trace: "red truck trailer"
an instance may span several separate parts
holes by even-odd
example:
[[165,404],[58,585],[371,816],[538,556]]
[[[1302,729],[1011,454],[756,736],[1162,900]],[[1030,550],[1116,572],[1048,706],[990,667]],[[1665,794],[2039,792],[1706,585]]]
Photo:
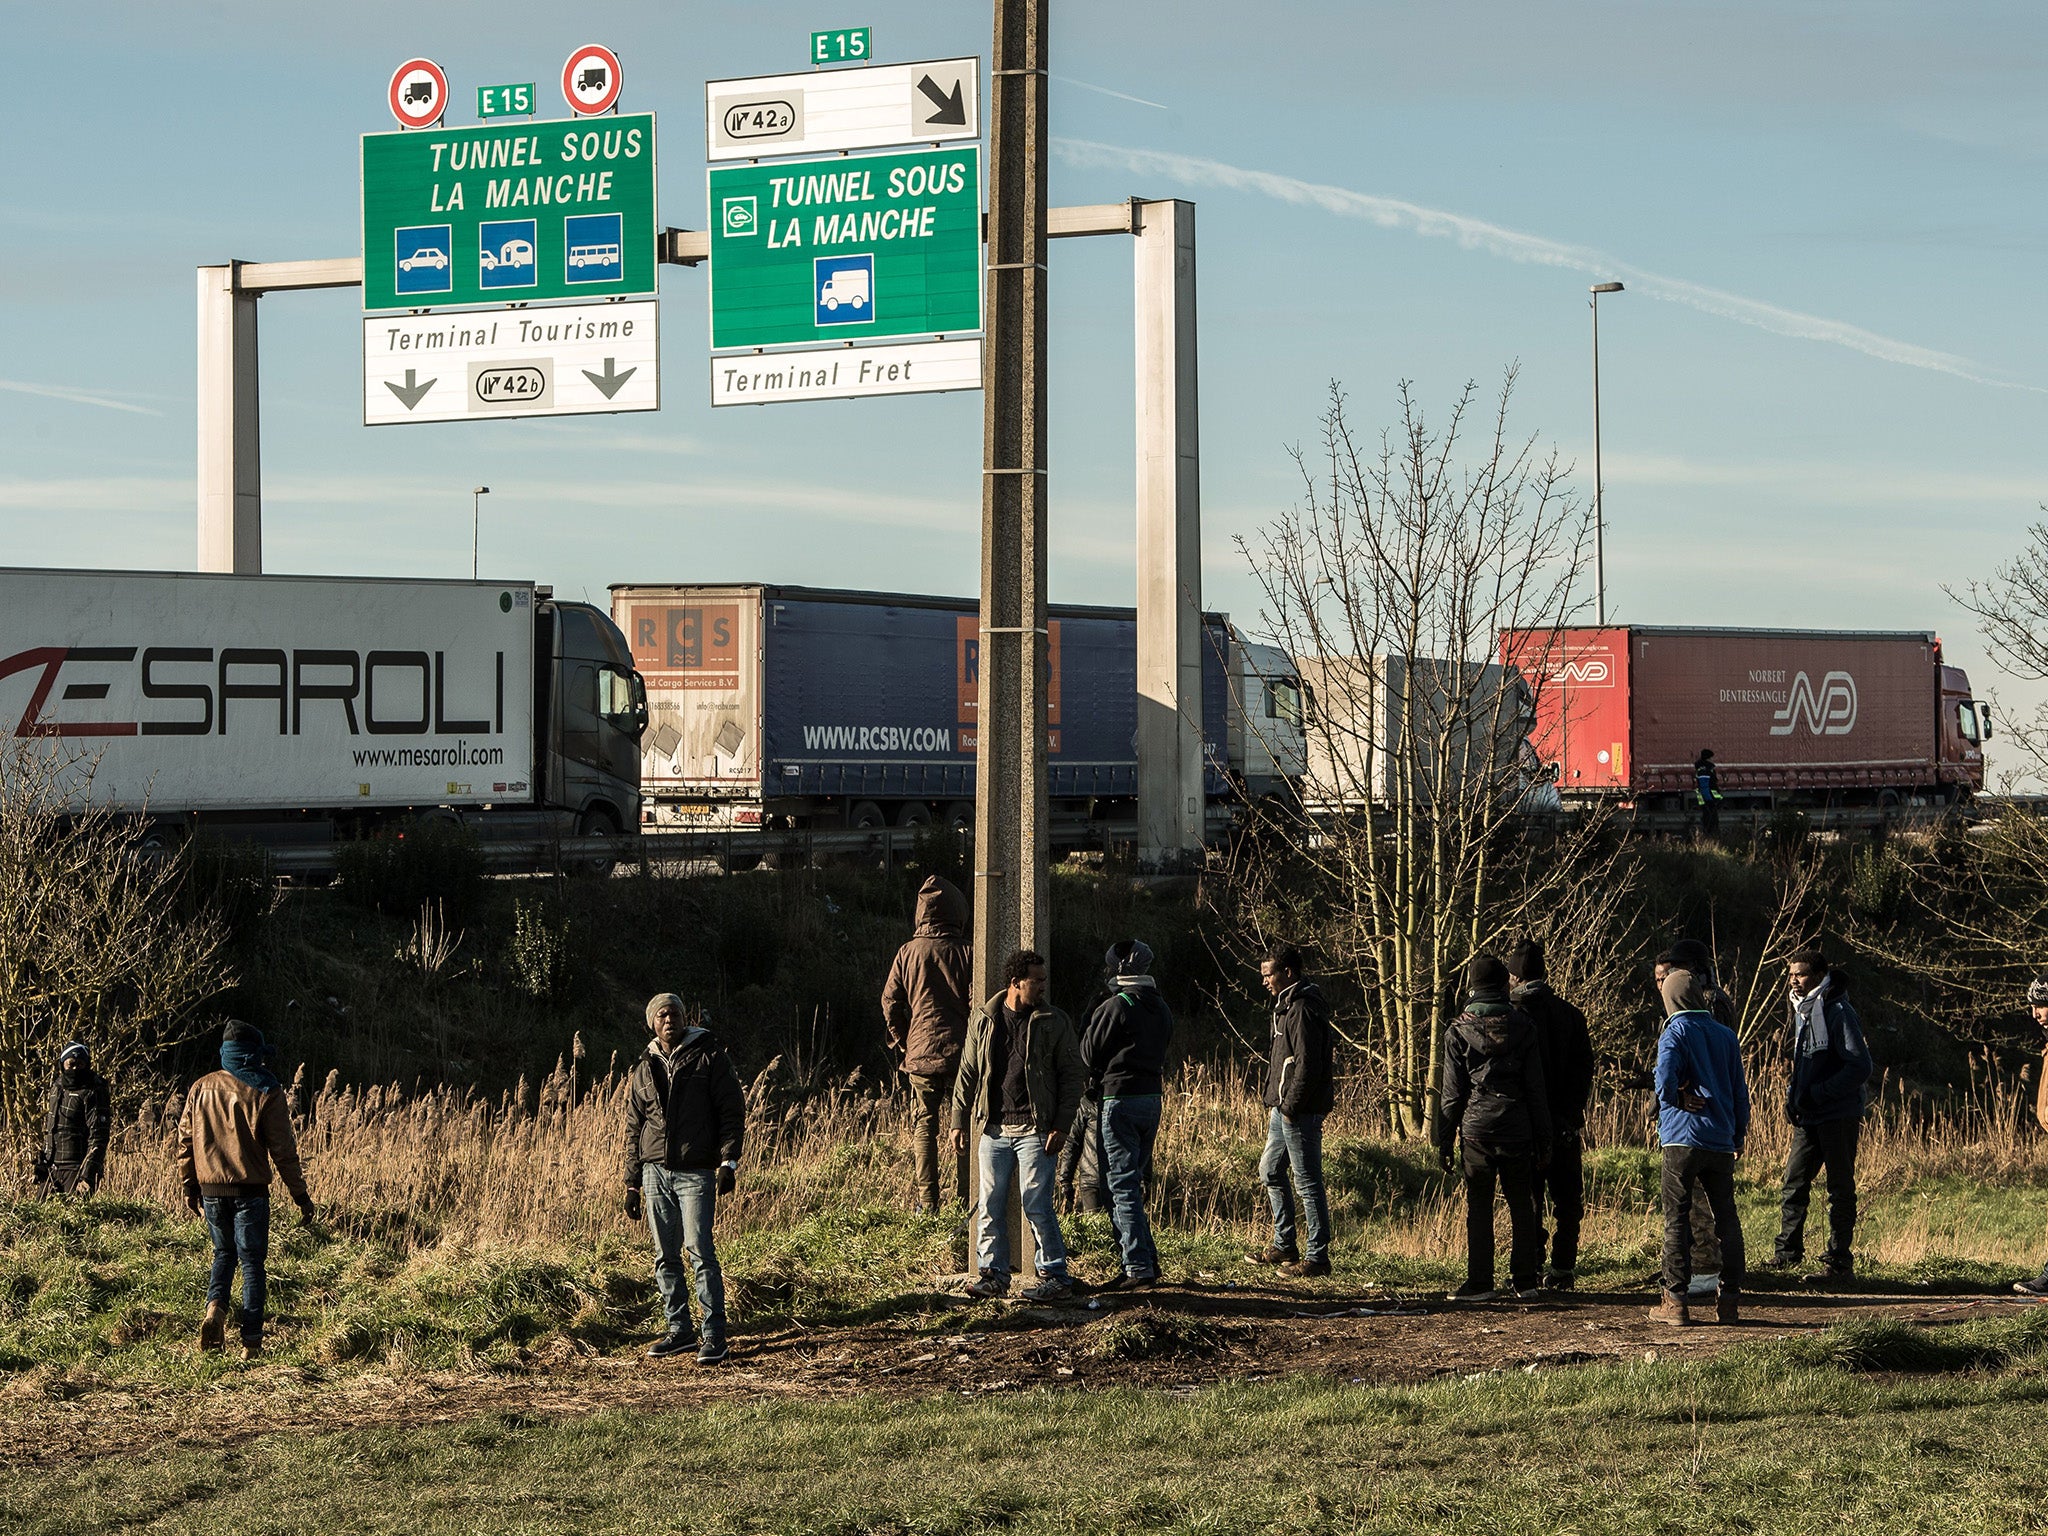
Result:
[[1715,753],[1719,787],[1729,808],[1894,806],[1952,803],[1982,790],[1989,709],[1973,699],[1965,672],[1943,664],[1940,640],[1931,633],[1630,626],[1501,632],[1500,658],[1520,669],[1537,697],[1531,742],[1566,800],[1620,800],[1646,810],[1678,810],[1693,805],[1694,763],[1703,748]]

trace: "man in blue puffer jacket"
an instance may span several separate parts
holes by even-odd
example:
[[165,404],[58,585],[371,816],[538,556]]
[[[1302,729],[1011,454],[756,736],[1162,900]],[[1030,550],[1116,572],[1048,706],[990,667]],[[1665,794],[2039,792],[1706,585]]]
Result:
[[1691,1322],[1687,1299],[1692,1275],[1692,1207],[1702,1195],[1712,1208],[1722,1263],[1716,1301],[1717,1319],[1736,1323],[1744,1266],[1743,1237],[1733,1189],[1734,1164],[1746,1141],[1752,1107],[1736,1033],[1713,1017],[1704,985],[1693,972],[1672,969],[1660,989],[1669,1020],[1660,1039],[1655,1073],[1663,1167],[1661,1187],[1664,1227],[1660,1305],[1652,1313],[1653,1320],[1683,1326]]
[[1805,949],[1789,961],[1792,1075],[1784,1109],[1794,1133],[1781,1192],[1781,1228],[1769,1268],[1790,1269],[1803,1262],[1805,1225],[1814,1177],[1824,1168],[1827,1174],[1829,1239],[1820,1272],[1808,1278],[1817,1283],[1846,1280],[1853,1275],[1852,1242],[1856,1216],[1855,1168],[1866,1085],[1873,1065],[1859,1016],[1849,1001],[1847,982],[1819,949]]

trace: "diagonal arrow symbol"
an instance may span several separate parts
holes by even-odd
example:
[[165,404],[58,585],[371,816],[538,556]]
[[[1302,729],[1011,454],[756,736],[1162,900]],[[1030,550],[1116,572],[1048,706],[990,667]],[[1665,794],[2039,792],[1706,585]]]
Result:
[[962,81],[956,80],[950,93],[943,92],[932,76],[926,74],[918,82],[918,89],[932,102],[934,109],[924,126],[958,125],[965,126],[966,120]]
[[614,372],[615,359],[607,356],[604,360],[604,371],[602,375],[586,370],[581,370],[584,376],[610,400],[614,398],[619,389],[637,372],[637,367],[630,367],[623,372]]
[[416,383],[416,369],[407,368],[404,386],[385,380],[385,385],[404,405],[410,413],[419,402],[435,385],[437,379],[429,379],[421,383]]

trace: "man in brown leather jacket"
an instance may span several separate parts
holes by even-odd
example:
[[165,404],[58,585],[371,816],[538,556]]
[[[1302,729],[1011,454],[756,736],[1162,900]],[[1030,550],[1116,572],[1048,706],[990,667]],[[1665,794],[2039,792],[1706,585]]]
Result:
[[262,1355],[273,1165],[308,1223],[314,1210],[301,1167],[284,1088],[265,1062],[264,1037],[253,1025],[231,1020],[226,1026],[220,1049],[222,1069],[198,1080],[188,1094],[181,1121],[176,1157],[187,1207],[206,1220],[214,1247],[207,1306],[199,1337],[201,1350],[218,1351],[223,1347],[233,1278],[238,1264],[242,1273],[242,1303],[238,1324],[246,1358]]
[[[898,950],[881,995],[888,1046],[910,1085],[916,1210],[928,1213],[940,1208],[939,1135],[942,1122],[947,1119],[970,1013],[971,953],[968,938],[969,907],[959,890],[941,876],[927,877],[918,895],[915,936]],[[954,1203],[964,1208],[967,1200],[967,1159],[955,1155],[950,1190]]]

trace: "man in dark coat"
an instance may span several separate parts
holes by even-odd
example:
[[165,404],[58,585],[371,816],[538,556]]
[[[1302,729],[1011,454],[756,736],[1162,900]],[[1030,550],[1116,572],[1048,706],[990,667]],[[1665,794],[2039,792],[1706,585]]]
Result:
[[[949,1118],[952,1092],[970,1015],[971,957],[968,904],[959,890],[940,876],[930,876],[918,892],[915,934],[895,955],[880,998],[889,1048],[909,1086],[917,1211],[936,1212],[940,1205],[940,1129]],[[968,1188],[966,1159],[955,1155],[949,1189],[953,1202],[965,1208]]]
[[[2038,1027],[2048,1032],[2048,973],[2035,975],[2027,989],[2026,1000],[2033,1020]],[[2037,1123],[2043,1133],[2048,1133],[2048,1043],[2044,1043],[2042,1057],[2037,1069],[2034,1111]],[[2016,1293],[2038,1299],[2048,1299],[2048,1263],[2038,1277],[2017,1281],[2013,1287]]]
[[87,1046],[72,1041],[61,1052],[44,1117],[42,1140],[35,1161],[34,1174],[39,1194],[91,1194],[102,1182],[111,1126],[110,1093],[107,1081],[92,1069]]
[[1693,767],[1695,796],[1700,815],[1700,829],[1703,836],[1710,838],[1717,836],[1723,797],[1718,786],[1718,770],[1712,749],[1702,749]]
[[1539,1293],[1543,1243],[1534,1187],[1554,1142],[1543,1056],[1536,1023],[1509,1000],[1509,972],[1498,958],[1484,953],[1473,957],[1467,970],[1468,1000],[1464,1011],[1445,1033],[1441,1107],[1435,1140],[1447,1171],[1461,1145],[1467,1205],[1468,1276],[1450,1299],[1482,1301],[1496,1297],[1493,1198],[1497,1182],[1511,1216],[1510,1282],[1515,1296],[1529,1298]]
[[1511,982],[1510,1002],[1536,1023],[1553,1133],[1547,1168],[1538,1174],[1534,1190],[1540,1235],[1546,1205],[1555,1210],[1556,1228],[1543,1278],[1545,1288],[1567,1290],[1573,1287],[1584,1206],[1582,1134],[1595,1063],[1585,1015],[1549,987],[1542,943],[1527,938],[1510,950],[1505,958]]
[[1085,1070],[1100,1103],[1100,1130],[1112,1203],[1111,1222],[1122,1256],[1123,1274],[1109,1289],[1134,1289],[1149,1286],[1158,1279],[1158,1257],[1145,1207],[1145,1191],[1162,1110],[1164,1069],[1175,1021],[1151,974],[1153,953],[1141,940],[1127,939],[1110,948],[1104,963],[1116,989],[1093,1013],[1079,1043]]
[[[1328,1005],[1316,983],[1304,976],[1301,952],[1292,945],[1278,944],[1260,961],[1261,982],[1274,1000],[1269,1045],[1269,1066],[1263,1100],[1269,1112],[1268,1141],[1259,1165],[1273,1219],[1273,1236],[1269,1247],[1247,1256],[1252,1262],[1271,1265],[1296,1279],[1329,1275],[1330,1216],[1322,1160],[1322,1130],[1334,1102],[1334,1052]],[[1298,1200],[1305,1247],[1297,1249],[1295,1204]]]
[[1781,1227],[1769,1268],[1796,1268],[1804,1257],[1804,1230],[1813,1180],[1824,1168],[1827,1176],[1829,1240],[1820,1272],[1807,1278],[1817,1282],[1843,1281],[1853,1275],[1852,1243],[1856,1216],[1855,1166],[1864,1107],[1864,1089],[1873,1069],[1860,1018],[1849,1001],[1847,981],[1819,949],[1805,949],[1792,956],[1788,964],[1792,1074],[1783,1109],[1794,1130],[1781,1192]]
[[[745,1104],[737,1075],[723,1046],[707,1028],[686,1021],[684,1006],[677,994],[663,993],[650,999],[645,1011],[652,1040],[629,1074],[624,1140],[626,1216],[648,1220],[656,1248],[655,1272],[668,1330],[647,1352],[651,1358],[668,1358],[697,1345],[697,1362],[714,1366],[727,1358],[725,1293],[713,1233],[717,1197],[732,1195],[744,1140]],[[682,1260],[687,1252],[702,1318],[701,1336],[693,1330]]]

